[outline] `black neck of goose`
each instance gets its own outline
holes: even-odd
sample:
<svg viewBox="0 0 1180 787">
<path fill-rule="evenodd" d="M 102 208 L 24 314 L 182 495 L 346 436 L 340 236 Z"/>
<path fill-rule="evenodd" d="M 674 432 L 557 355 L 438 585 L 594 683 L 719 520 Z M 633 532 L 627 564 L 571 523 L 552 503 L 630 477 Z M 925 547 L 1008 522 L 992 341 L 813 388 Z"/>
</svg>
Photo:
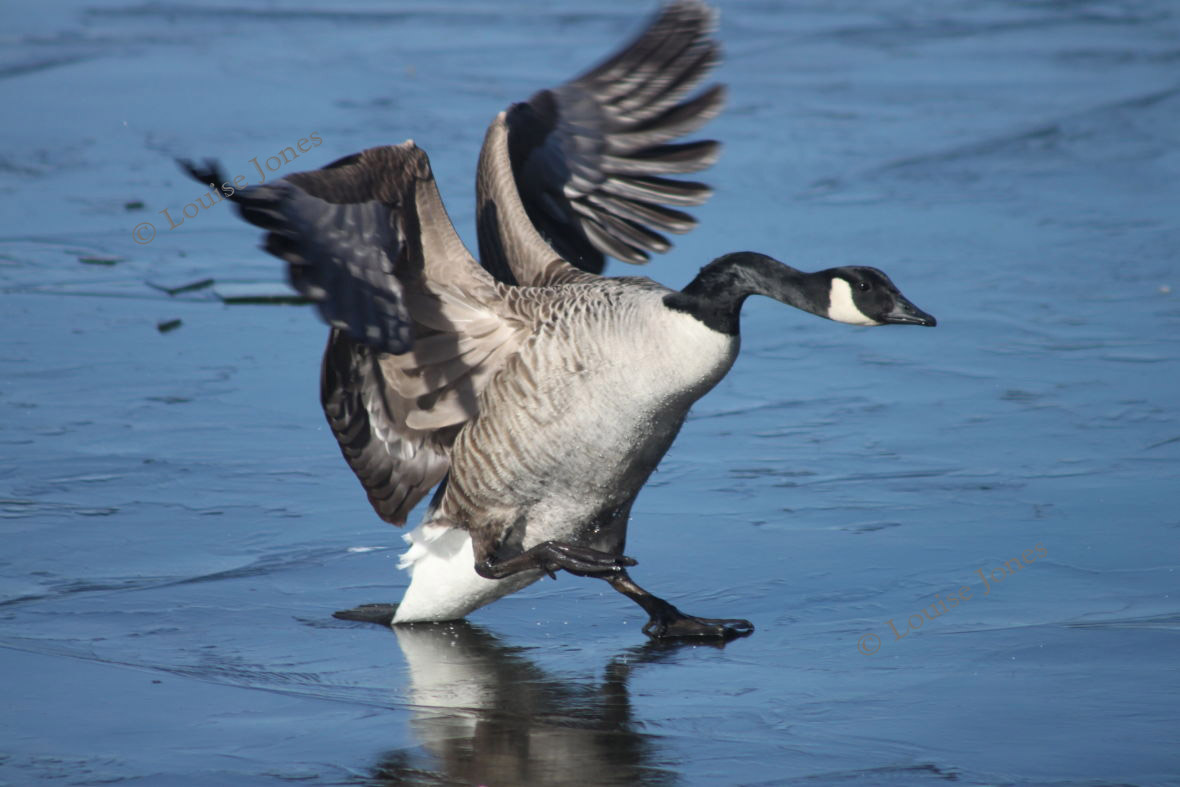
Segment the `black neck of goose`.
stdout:
<svg viewBox="0 0 1180 787">
<path fill-rule="evenodd" d="M 809 312 L 823 316 L 827 310 L 828 288 L 812 274 L 799 271 L 766 255 L 753 252 L 736 252 L 719 257 L 701 269 L 697 277 L 682 290 L 665 296 L 665 304 L 670 308 L 689 313 L 714 330 L 734 337 L 740 334 L 740 310 L 746 298 L 754 294 L 767 296 Z"/>
</svg>

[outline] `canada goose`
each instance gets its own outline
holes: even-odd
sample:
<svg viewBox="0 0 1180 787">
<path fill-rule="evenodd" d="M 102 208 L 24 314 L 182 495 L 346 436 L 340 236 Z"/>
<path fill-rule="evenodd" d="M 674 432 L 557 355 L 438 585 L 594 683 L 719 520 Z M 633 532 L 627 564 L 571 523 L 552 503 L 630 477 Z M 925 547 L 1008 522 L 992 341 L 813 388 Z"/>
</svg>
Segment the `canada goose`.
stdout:
<svg viewBox="0 0 1180 787">
<path fill-rule="evenodd" d="M 678 292 L 645 278 L 604 278 L 569 263 L 563 255 L 590 269 L 601 267 L 603 253 L 639 261 L 667 244 L 647 226 L 680 231 L 693 219 L 660 204 L 703 200 L 706 187 L 645 174 L 701 167 L 715 155 L 716 143 L 663 144 L 718 109 L 719 88 L 678 104 L 716 58 L 709 10 L 697 2 L 672 2 L 632 44 L 584 76 L 500 114 L 488 131 L 478 173 L 480 251 L 496 276 L 479 266 L 459 239 L 444 209 L 425 153 L 412 143 L 368 149 L 318 169 L 233 193 L 242 218 L 268 231 L 263 248 L 287 262 L 289 278 L 332 326 L 322 368 L 321 397 L 329 423 L 379 516 L 398 525 L 431 488 L 438 487 L 423 523 L 408 535 L 411 546 L 402 560 L 413 578 L 399 606 L 374 605 L 343 616 L 393 623 L 454 620 L 558 570 L 604 579 L 650 614 L 644 631 L 653 637 L 734 637 L 754 630 L 748 620 L 692 618 L 633 583 L 626 569 L 636 562 L 623 554 L 627 521 L 636 496 L 675 438 L 691 406 L 727 373 L 738 353 L 740 308 L 748 295 L 762 294 L 820 316 L 855 325 L 936 324 L 875 268 L 841 267 L 807 274 L 759 253 L 740 252 L 715 259 Z M 201 182 L 223 182 L 213 164 L 185 167 Z"/>
</svg>

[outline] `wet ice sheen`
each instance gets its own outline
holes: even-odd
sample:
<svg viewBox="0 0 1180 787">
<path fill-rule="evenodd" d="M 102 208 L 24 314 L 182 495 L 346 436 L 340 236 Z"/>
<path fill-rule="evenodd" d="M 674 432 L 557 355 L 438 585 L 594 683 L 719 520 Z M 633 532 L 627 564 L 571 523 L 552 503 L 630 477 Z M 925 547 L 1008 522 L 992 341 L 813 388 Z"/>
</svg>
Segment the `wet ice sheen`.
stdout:
<svg viewBox="0 0 1180 787">
<path fill-rule="evenodd" d="M 272 785 L 291 783 L 684 784 L 1163 783 L 1177 778 L 1177 515 L 1180 191 L 1180 19 L 1166 0 L 1088 3 L 957 0 L 723 5 L 729 108 L 707 131 L 727 142 L 699 228 L 644 272 L 681 285 L 709 258 L 736 248 L 757 248 L 808 270 L 849 263 L 877 265 L 941 321 L 937 331 L 862 331 L 751 300 L 744 317 L 744 354 L 729 377 L 702 401 L 636 507 L 628 551 L 639 559 L 636 580 L 697 614 L 749 617 L 758 633 L 726 647 L 669 648 L 645 643 L 637 610 L 600 583 L 563 576 L 479 611 L 469 623 L 387 632 L 331 620 L 332 609 L 399 598 L 398 533 L 376 520 L 321 422 L 315 380 L 324 330 L 305 307 L 221 303 L 217 291 L 284 293 L 281 270 L 223 204 L 141 245 L 131 228 L 193 197 L 171 157 L 216 155 L 233 174 L 317 128 L 324 145 L 300 157 L 310 168 L 368 146 L 414 138 L 429 152 L 456 225 L 472 240 L 472 171 L 486 122 L 501 108 L 604 54 L 638 26 L 633 3 L 392 6 L 122 4 L 104 1 L 6 7 L 0 97 L 14 118 L 0 154 L 0 181 L 9 197 L 0 226 L 0 515 L 5 547 L 0 556 L 0 782 Z M 898 640 L 888 629 L 966 583 L 975 596 Z M 1047 553 L 982 596 L 976 569 L 998 566 L 1039 541 Z M 857 648 L 868 634 L 881 643 L 871 656 Z"/>
</svg>

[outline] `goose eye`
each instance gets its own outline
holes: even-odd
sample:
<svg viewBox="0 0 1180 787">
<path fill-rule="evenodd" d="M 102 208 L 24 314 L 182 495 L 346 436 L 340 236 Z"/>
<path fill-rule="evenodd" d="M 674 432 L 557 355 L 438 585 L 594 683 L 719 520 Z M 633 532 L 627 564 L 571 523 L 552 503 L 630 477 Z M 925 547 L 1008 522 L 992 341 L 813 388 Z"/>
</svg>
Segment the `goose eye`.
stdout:
<svg viewBox="0 0 1180 787">
<path fill-rule="evenodd" d="M 862 292 L 866 292 L 870 290 L 870 284 L 865 281 L 860 281 L 856 283 L 857 289 Z"/>
</svg>

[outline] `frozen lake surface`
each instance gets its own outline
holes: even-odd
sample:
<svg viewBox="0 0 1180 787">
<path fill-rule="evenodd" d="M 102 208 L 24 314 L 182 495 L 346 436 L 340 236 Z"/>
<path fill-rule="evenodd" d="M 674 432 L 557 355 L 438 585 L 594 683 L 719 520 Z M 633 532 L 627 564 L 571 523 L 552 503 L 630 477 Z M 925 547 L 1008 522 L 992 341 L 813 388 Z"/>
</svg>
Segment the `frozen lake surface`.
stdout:
<svg viewBox="0 0 1180 787">
<path fill-rule="evenodd" d="M 696 410 L 635 508 L 628 549 L 637 581 L 696 615 L 751 618 L 758 632 L 721 648 L 647 645 L 639 609 L 601 583 L 562 575 L 476 613 L 469 623 L 391 631 L 332 620 L 333 609 L 400 598 L 399 533 L 376 518 L 322 421 L 316 376 L 325 330 L 307 307 L 222 303 L 217 293 L 283 292 L 280 264 L 257 249 L 259 235 L 220 204 L 170 230 L 165 219 L 201 194 L 171 158 L 214 156 L 253 183 L 251 163 L 315 133 L 323 140 L 288 170 L 313 168 L 363 148 L 413 138 L 429 153 L 456 225 L 473 246 L 473 169 L 485 126 L 499 109 L 590 65 L 636 31 L 651 7 L 625 2 L 282 3 L 233 0 L 213 5 L 92 1 L 0 6 L 0 101 L 7 111 L 0 158 L 0 527 L 0 783 L 13 784 L 269 785 L 274 784 L 1155 784 L 1180 782 L 1180 6 L 1167 0 L 818 0 L 721 3 L 728 109 L 704 131 L 726 143 L 700 227 L 644 273 L 679 287 L 715 255 L 748 247 L 811 270 L 842 264 L 875 264 L 941 323 L 936 330 L 849 328 L 760 300 L 745 307 L 743 358 Z M 158 289 L 208 280 L 214 285 L 171 295 Z M 132 238 L 141 222 L 156 224 L 150 244 Z"/>
</svg>

